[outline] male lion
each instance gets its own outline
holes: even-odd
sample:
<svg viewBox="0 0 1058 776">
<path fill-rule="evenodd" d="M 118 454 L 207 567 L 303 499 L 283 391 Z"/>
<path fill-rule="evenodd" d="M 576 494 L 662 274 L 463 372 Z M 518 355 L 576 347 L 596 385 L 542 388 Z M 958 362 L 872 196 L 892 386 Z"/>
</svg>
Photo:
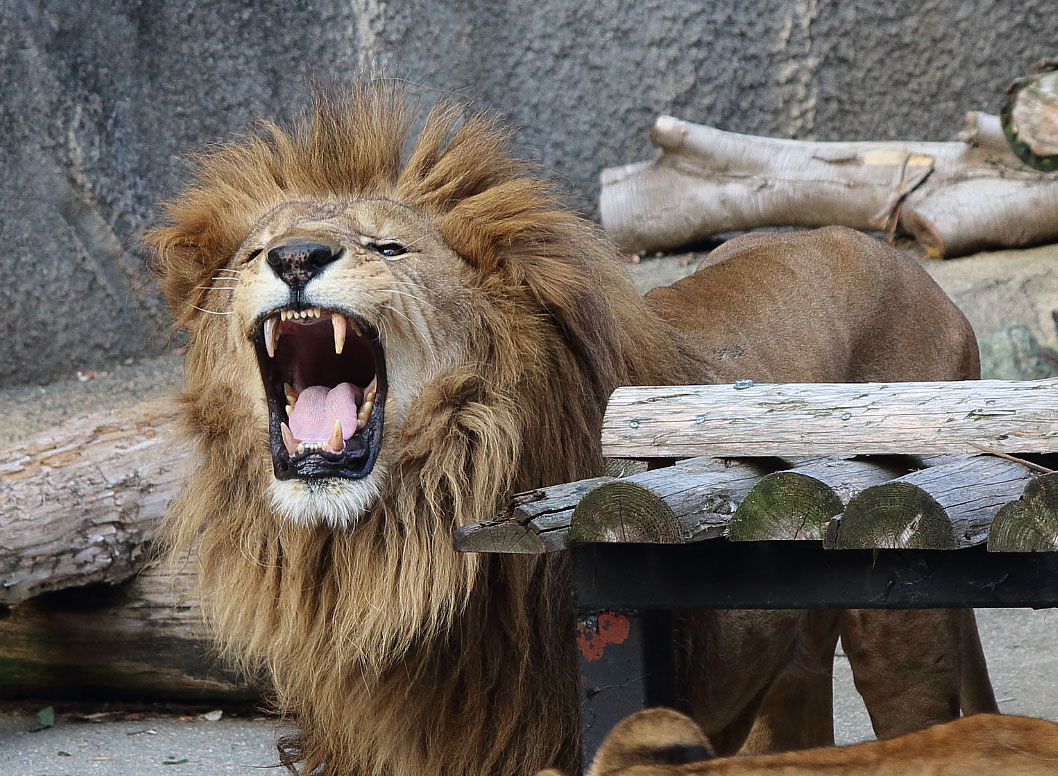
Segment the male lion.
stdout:
<svg viewBox="0 0 1058 776">
<path fill-rule="evenodd" d="M 307 773 L 468 776 L 529 774 L 546 765 L 578 765 L 578 721 L 571 613 L 565 559 L 458 555 L 450 547 L 454 527 L 489 518 L 513 492 L 600 473 L 600 421 L 610 391 L 622 384 L 715 382 L 742 376 L 765 381 L 971 378 L 977 371 L 976 343 L 965 319 L 921 269 L 896 251 L 845 229 L 746 239 L 720 249 L 721 263 L 644 299 L 634 291 L 609 245 L 590 224 L 558 205 L 546 186 L 506 151 L 506 134 L 493 119 L 442 106 L 430 112 L 408 154 L 403 153 L 415 115 L 393 84 L 369 80 L 338 96 L 317 96 L 310 118 L 285 129 L 266 122 L 259 132 L 199 156 L 194 181 L 165 208 L 169 224 L 150 232 L 160 278 L 179 325 L 189 332 L 182 416 L 195 445 L 191 478 L 170 511 L 169 536 L 174 549 L 196 547 L 205 608 L 228 655 L 272 678 L 279 707 L 295 715 L 301 731 L 295 755 Z M 830 664 L 840 628 L 882 735 L 958 715 L 961 643 L 977 644 L 972 615 L 912 613 L 899 622 L 870 613 L 711 612 L 687 624 L 686 699 L 722 751 L 737 749 L 758 719 L 751 743 L 758 749 L 800 746 L 830 740 Z M 918 649 L 873 649 L 876 637 L 903 626 L 894 643 Z M 810 722 L 783 727 L 790 712 Z"/>
<path fill-rule="evenodd" d="M 975 715 L 888 740 L 869 742 L 846 747 L 814 749 L 780 754 L 715 759 L 708 741 L 698 726 L 689 718 L 671 709 L 657 708 L 639 712 L 620 722 L 607 737 L 587 772 L 587 776 L 805 776 L 823 773 L 838 776 L 1050 776 L 1058 770 L 1058 725 L 1052 722 L 1024 717 L 987 714 Z M 562 772 L 549 768 L 536 776 L 563 776 Z"/>
</svg>

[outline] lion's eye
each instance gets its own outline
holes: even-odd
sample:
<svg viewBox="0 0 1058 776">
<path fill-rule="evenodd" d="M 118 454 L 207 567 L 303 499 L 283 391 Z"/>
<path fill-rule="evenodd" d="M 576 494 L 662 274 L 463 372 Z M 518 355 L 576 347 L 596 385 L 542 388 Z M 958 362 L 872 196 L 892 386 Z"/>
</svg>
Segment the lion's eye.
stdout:
<svg viewBox="0 0 1058 776">
<path fill-rule="evenodd" d="M 369 242 L 366 247 L 370 250 L 376 252 L 385 257 L 396 257 L 404 254 L 408 251 L 405 246 L 397 242 L 390 241 L 384 242 Z"/>
<path fill-rule="evenodd" d="M 261 254 L 262 250 L 263 249 L 259 248 L 253 250 L 244 258 L 242 263 L 247 264 L 251 262 L 255 259 Z"/>
</svg>

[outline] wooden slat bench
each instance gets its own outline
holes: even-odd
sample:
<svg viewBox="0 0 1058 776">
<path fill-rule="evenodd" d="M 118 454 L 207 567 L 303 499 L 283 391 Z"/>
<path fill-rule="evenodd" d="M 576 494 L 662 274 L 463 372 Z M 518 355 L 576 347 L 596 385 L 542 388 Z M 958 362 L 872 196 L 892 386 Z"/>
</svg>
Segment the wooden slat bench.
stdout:
<svg viewBox="0 0 1058 776">
<path fill-rule="evenodd" d="M 603 452 L 622 472 L 519 494 L 494 520 L 460 528 L 453 539 L 458 550 L 499 553 L 571 552 L 573 593 L 577 604 L 584 753 L 588 759 L 614 723 L 643 706 L 672 703 L 674 683 L 670 654 L 672 610 L 692 608 L 884 608 L 1058 606 L 1058 474 L 1049 473 L 1058 462 L 1058 380 L 947 383 L 755 385 L 745 380 L 735 385 L 619 388 L 611 398 L 602 428 Z"/>
</svg>

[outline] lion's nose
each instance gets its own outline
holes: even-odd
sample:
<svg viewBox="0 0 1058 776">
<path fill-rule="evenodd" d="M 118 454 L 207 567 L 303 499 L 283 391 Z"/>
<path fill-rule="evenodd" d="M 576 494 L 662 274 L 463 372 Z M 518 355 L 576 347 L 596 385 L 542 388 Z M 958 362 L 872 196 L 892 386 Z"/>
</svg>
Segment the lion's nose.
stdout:
<svg viewBox="0 0 1058 776">
<path fill-rule="evenodd" d="M 302 288 L 328 264 L 339 258 L 342 251 L 329 246 L 307 240 L 291 240 L 270 249 L 267 254 L 267 261 L 274 271 L 285 283 L 293 288 Z"/>
</svg>

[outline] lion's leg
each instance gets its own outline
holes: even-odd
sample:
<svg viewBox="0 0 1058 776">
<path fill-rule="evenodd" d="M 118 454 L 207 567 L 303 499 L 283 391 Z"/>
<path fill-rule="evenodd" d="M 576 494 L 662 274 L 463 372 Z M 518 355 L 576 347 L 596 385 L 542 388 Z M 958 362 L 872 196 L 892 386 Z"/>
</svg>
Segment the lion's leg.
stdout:
<svg viewBox="0 0 1058 776">
<path fill-rule="evenodd" d="M 993 687 L 992 687 L 973 609 L 956 610 L 960 628 L 960 694 L 962 713 L 966 716 L 979 713 L 999 713 Z"/>
<path fill-rule="evenodd" d="M 741 747 L 768 689 L 786 665 L 796 657 L 807 612 L 791 610 L 707 610 L 685 614 L 680 624 L 682 632 L 677 659 L 680 693 L 692 716 L 707 734 L 720 755 L 733 754 Z"/>
<path fill-rule="evenodd" d="M 779 675 L 768 690 L 752 728 L 742 749 L 743 753 L 763 753 L 833 745 L 833 693 L 832 680 L 834 655 L 838 637 L 838 613 L 830 610 L 814 610 L 809 612 L 798 653 Z"/>
<path fill-rule="evenodd" d="M 840 630 L 843 647 L 850 662 L 856 687 L 863 699 L 878 738 L 888 738 L 958 718 L 960 709 L 960 610 L 846 610 L 841 613 Z"/>
</svg>

